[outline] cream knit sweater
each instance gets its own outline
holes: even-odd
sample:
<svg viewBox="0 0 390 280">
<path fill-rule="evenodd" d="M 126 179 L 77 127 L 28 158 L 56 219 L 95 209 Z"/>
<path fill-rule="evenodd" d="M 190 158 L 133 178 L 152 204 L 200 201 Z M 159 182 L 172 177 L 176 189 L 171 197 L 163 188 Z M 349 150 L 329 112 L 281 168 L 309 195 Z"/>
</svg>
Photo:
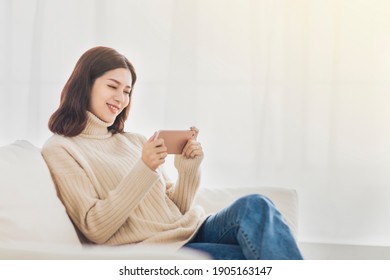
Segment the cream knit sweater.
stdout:
<svg viewBox="0 0 390 280">
<path fill-rule="evenodd" d="M 174 164 L 178 172 L 178 179 L 175 185 L 169 182 L 161 167 L 154 172 L 144 163 L 141 157 L 145 137 L 133 133 L 111 134 L 107 128 L 111 125 L 100 120 L 89 111 L 87 126 L 81 134 L 75 137 L 66 137 L 54 135 L 46 142 L 42 150 L 43 156 L 48 165 L 57 189 L 58 195 L 65 206 L 70 217 L 79 230 L 83 233 L 86 238 L 95 243 L 118 245 L 123 244 L 150 243 L 169 244 L 179 248 L 191 239 L 206 217 L 203 209 L 198 206 L 191 206 L 200 182 L 200 172 L 199 168 L 202 158 L 186 159 L 180 155 L 176 155 Z"/>
</svg>

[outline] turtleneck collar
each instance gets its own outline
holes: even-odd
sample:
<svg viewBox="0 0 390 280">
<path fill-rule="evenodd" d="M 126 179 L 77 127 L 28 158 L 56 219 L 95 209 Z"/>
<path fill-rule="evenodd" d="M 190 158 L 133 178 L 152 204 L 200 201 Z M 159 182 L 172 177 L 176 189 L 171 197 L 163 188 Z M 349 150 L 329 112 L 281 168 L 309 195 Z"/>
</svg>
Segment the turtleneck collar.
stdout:
<svg viewBox="0 0 390 280">
<path fill-rule="evenodd" d="M 108 127 L 112 125 L 114 123 L 108 123 L 103 121 L 91 112 L 87 111 L 87 122 L 86 126 L 80 135 L 80 136 L 90 138 L 102 139 L 110 137 L 112 134 L 108 129 Z"/>
</svg>

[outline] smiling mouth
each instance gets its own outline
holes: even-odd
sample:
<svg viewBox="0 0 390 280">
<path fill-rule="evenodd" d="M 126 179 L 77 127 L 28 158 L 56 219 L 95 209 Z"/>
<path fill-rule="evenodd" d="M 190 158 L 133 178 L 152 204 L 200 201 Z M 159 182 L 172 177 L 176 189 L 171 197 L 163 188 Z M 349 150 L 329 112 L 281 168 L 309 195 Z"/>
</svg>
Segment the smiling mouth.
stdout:
<svg viewBox="0 0 390 280">
<path fill-rule="evenodd" d="M 120 108 L 111 104 L 107 103 L 108 108 L 109 108 L 112 113 L 118 113 L 120 109 Z"/>
</svg>

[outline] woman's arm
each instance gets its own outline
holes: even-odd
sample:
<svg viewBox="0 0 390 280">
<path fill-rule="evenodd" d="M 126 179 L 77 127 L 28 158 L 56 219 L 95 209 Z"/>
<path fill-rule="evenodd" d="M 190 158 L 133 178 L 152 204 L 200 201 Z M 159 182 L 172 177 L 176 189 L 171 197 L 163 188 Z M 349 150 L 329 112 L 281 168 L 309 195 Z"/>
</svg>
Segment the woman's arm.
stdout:
<svg viewBox="0 0 390 280">
<path fill-rule="evenodd" d="M 173 202 L 177 205 L 179 209 L 183 214 L 187 212 L 190 208 L 192 204 L 195 197 L 197 191 L 200 185 L 200 165 L 203 157 L 197 157 L 193 159 L 184 157 L 180 155 L 175 155 L 175 166 L 178 171 L 178 177 L 176 183 L 168 191 L 168 195 Z"/>
<path fill-rule="evenodd" d="M 175 203 L 179 208 L 182 213 L 187 212 L 190 208 L 194 199 L 200 184 L 200 165 L 203 159 L 203 150 L 201 145 L 195 138 L 188 141 L 185 147 L 184 147 L 182 155 L 176 155 L 174 164 L 178 172 L 178 178 L 176 183 L 174 187 L 172 187 L 168 193 L 169 196 Z M 196 132 L 196 136 L 198 135 L 199 131 L 196 127 L 191 127 Z"/>
<path fill-rule="evenodd" d="M 80 163 L 80 159 L 76 160 L 74 152 L 60 145 L 50 145 L 42 150 L 43 155 L 48 165 L 57 188 L 58 195 L 64 204 L 71 219 L 87 238 L 96 243 L 104 243 L 117 232 L 129 216 L 131 211 L 135 208 L 160 177 L 153 171 L 140 159 L 129 172 L 110 193 L 102 200 L 96 191 L 96 184 L 100 184 L 92 176 L 88 176 L 87 172 Z"/>
</svg>

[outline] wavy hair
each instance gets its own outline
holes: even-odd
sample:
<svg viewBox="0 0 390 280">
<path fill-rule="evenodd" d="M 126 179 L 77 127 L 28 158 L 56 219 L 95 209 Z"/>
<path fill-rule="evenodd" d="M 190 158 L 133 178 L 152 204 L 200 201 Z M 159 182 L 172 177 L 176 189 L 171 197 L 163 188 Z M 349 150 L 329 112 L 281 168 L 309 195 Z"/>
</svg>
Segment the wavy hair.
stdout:
<svg viewBox="0 0 390 280">
<path fill-rule="evenodd" d="M 126 57 L 111 48 L 99 46 L 88 50 L 79 58 L 71 75 L 62 90 L 59 108 L 53 113 L 49 120 L 48 125 L 50 131 L 57 134 L 69 137 L 77 136 L 85 129 L 87 121 L 87 112 L 89 104 L 92 87 L 96 79 L 108 71 L 119 68 L 124 68 L 130 71 L 132 78 L 129 104 L 116 118 L 114 122 L 108 129 L 114 134 L 123 132 L 125 120 L 127 120 L 130 108 L 132 92 L 136 81 L 136 74 L 133 66 Z"/>
</svg>

